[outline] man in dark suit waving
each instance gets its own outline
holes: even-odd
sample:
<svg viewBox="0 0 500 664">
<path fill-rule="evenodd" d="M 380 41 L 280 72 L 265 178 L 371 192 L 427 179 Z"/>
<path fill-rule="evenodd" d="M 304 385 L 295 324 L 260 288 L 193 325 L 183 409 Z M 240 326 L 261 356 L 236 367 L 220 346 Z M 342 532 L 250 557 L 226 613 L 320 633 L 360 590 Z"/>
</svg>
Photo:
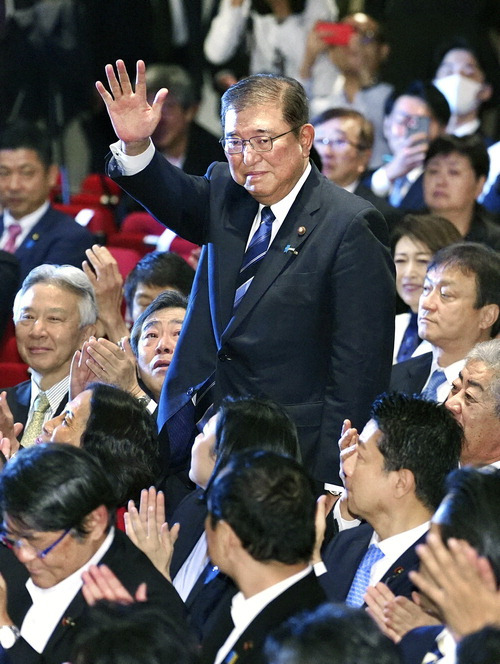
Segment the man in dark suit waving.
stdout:
<svg viewBox="0 0 500 664">
<path fill-rule="evenodd" d="M 223 145 L 229 164 L 214 163 L 204 177 L 189 176 L 164 161 L 149 141 L 156 126 L 168 91 L 160 90 L 151 106 L 147 103 L 144 62 L 138 61 L 136 86 L 134 92 L 123 62 L 117 61 L 118 79 L 111 65 L 106 67 L 111 94 L 100 81 L 97 85 L 121 142 L 113 145 L 109 171 L 125 189 L 180 236 L 204 247 L 176 357 L 170 368 L 159 408 L 159 427 L 166 423 L 173 465 L 188 461 L 190 440 L 179 440 L 177 421 L 190 419 L 191 427 L 204 414 L 203 393 L 213 382 L 214 390 L 205 403 L 217 406 L 223 396 L 264 395 L 285 406 L 297 426 L 303 458 L 318 480 L 335 481 L 338 471 L 338 453 L 331 441 L 338 438 L 344 412 L 353 410 L 356 424 L 365 423 L 373 397 L 387 387 L 390 367 L 394 286 L 384 219 L 371 205 L 328 182 L 308 160 L 315 132 L 308 122 L 308 104 L 303 88 L 293 79 L 262 75 L 242 80 L 226 92 L 222 101 Z M 187 409 L 198 411 L 187 418 Z"/>
</svg>

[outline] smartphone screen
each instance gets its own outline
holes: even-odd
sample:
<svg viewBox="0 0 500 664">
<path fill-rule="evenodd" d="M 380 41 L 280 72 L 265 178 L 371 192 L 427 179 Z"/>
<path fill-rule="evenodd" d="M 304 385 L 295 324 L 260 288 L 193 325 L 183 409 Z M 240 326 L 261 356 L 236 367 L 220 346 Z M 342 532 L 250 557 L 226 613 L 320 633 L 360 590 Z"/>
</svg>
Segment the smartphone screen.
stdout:
<svg viewBox="0 0 500 664">
<path fill-rule="evenodd" d="M 328 45 L 339 46 L 344 46 L 348 44 L 355 31 L 352 26 L 344 23 L 338 23 L 332 22 L 320 21 L 316 23 L 315 30 L 323 41 Z"/>
<path fill-rule="evenodd" d="M 429 131 L 430 118 L 423 116 L 412 116 L 408 118 L 407 125 L 407 136 L 419 133 L 425 133 L 428 137 Z"/>
</svg>

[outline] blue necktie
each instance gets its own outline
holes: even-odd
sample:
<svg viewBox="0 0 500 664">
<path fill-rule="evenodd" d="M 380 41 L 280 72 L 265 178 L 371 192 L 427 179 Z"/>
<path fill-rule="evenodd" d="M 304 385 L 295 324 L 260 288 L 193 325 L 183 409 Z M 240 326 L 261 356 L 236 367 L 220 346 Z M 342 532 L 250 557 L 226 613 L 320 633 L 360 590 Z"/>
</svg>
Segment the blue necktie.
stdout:
<svg viewBox="0 0 500 664">
<path fill-rule="evenodd" d="M 408 179 L 406 175 L 405 175 L 395 179 L 392 191 L 389 197 L 389 203 L 394 207 L 399 207 L 406 193 L 404 190 L 407 183 L 408 183 Z"/>
<path fill-rule="evenodd" d="M 369 585 L 371 569 L 377 561 L 384 557 L 384 554 L 376 544 L 371 544 L 367 550 L 357 570 L 346 599 L 346 604 L 352 607 L 361 607 L 364 603 L 363 597 Z"/>
<path fill-rule="evenodd" d="M 434 401 L 438 401 L 437 390 L 442 384 L 446 382 L 446 376 L 444 372 L 440 369 L 436 369 L 432 374 L 430 378 L 429 382 L 426 388 L 422 391 L 421 396 L 428 400 Z"/>
<path fill-rule="evenodd" d="M 245 253 L 238 277 L 233 307 L 233 312 L 238 307 L 242 299 L 249 287 L 257 271 L 260 262 L 267 252 L 269 247 L 271 235 L 272 223 L 276 218 L 270 207 L 264 207 L 261 212 L 261 224 L 252 237 Z"/>
<path fill-rule="evenodd" d="M 411 312 L 410 319 L 408 325 L 404 333 L 397 356 L 397 361 L 400 362 L 410 359 L 413 353 L 419 345 L 420 341 L 418 334 L 418 314 Z"/>
</svg>

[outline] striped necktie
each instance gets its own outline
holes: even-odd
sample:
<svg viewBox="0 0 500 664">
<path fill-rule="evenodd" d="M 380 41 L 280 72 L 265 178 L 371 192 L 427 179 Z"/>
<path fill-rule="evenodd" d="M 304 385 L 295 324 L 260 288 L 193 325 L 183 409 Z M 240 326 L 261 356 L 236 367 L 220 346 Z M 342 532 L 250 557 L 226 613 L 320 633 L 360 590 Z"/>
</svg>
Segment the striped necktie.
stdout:
<svg viewBox="0 0 500 664">
<path fill-rule="evenodd" d="M 269 247 L 271 235 L 272 226 L 275 216 L 270 207 L 264 207 L 261 212 L 261 224 L 252 237 L 245 253 L 238 277 L 233 307 L 233 312 L 238 307 L 243 297 L 247 291 L 257 271 L 260 262 L 267 252 Z"/>
<path fill-rule="evenodd" d="M 384 557 L 384 554 L 376 544 L 371 544 L 368 548 L 357 570 L 346 599 L 346 604 L 352 607 L 361 607 L 364 603 L 364 595 L 369 585 L 371 570 L 374 564 L 379 560 Z"/>
</svg>

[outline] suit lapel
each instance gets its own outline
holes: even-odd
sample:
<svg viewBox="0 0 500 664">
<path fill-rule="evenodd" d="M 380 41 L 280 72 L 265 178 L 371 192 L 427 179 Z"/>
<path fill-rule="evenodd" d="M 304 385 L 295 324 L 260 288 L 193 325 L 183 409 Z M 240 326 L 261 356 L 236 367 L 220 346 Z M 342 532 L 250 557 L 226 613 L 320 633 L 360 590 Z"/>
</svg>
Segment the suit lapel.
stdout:
<svg viewBox="0 0 500 664">
<path fill-rule="evenodd" d="M 279 275 L 291 265 L 300 252 L 303 245 L 312 234 L 317 224 L 311 214 L 319 207 L 314 202 L 315 198 L 311 191 L 317 178 L 311 173 L 298 195 L 265 256 L 251 285 L 242 300 L 234 316 L 231 317 L 234 294 L 236 275 L 239 270 L 244 251 L 241 255 L 234 276 L 231 293 L 231 305 L 229 313 L 228 324 L 222 335 L 221 341 L 224 342 L 235 330 L 240 323 L 252 310 Z M 248 238 L 248 232 L 245 238 L 245 245 Z M 303 204 L 303 200 L 308 202 Z"/>
</svg>

